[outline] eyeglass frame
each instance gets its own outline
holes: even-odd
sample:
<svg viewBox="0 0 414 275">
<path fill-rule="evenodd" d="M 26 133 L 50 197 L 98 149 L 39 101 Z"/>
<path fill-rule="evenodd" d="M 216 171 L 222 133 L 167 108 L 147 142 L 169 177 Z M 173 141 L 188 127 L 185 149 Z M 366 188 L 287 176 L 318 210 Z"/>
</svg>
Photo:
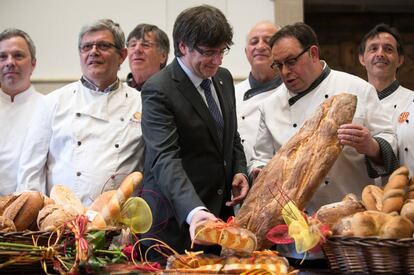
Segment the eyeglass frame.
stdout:
<svg viewBox="0 0 414 275">
<path fill-rule="evenodd" d="M 139 44 L 142 48 L 146 50 L 150 49 L 155 46 L 158 46 L 158 43 L 149 41 L 147 40 L 141 39 L 131 39 L 131 40 L 127 42 L 127 48 L 129 49 L 134 48 Z M 130 42 L 133 40 L 135 40 L 134 41 L 133 45 L 130 45 Z"/>
<path fill-rule="evenodd" d="M 116 45 L 110 42 L 104 41 L 98 41 L 94 42 L 87 42 L 79 46 L 79 51 L 82 53 L 86 53 L 90 52 L 93 48 L 95 46 L 99 51 L 103 51 L 105 52 L 109 50 L 110 48 L 114 48 L 118 50 L 121 50 Z M 89 49 L 83 49 L 87 46 L 91 48 Z M 103 47 L 105 48 L 100 48 Z"/>
<path fill-rule="evenodd" d="M 290 58 L 282 62 L 278 62 L 274 61 L 273 62 L 270 66 L 273 70 L 276 70 L 276 68 L 280 70 L 285 66 L 289 68 L 290 69 L 297 65 L 298 60 L 302 55 L 308 51 L 309 51 L 312 46 L 307 46 L 303 51 L 299 53 L 296 57 Z M 289 64 L 290 63 L 292 64 Z"/>
<path fill-rule="evenodd" d="M 194 45 L 193 49 L 194 49 L 200 54 L 205 57 L 210 58 L 217 56 L 222 57 L 228 54 L 230 50 L 230 47 L 226 46 L 227 47 L 222 50 L 218 51 L 212 50 L 205 50 L 201 49 L 196 45 Z"/>
</svg>

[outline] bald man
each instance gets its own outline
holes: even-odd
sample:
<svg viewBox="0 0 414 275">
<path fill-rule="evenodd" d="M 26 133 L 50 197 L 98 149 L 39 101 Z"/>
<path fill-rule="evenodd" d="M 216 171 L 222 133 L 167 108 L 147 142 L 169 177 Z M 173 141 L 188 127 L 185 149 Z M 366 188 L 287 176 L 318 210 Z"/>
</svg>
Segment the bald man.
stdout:
<svg viewBox="0 0 414 275">
<path fill-rule="evenodd" d="M 261 103 L 268 97 L 273 94 L 276 89 L 282 82 L 277 72 L 270 67 L 273 61 L 270 47 L 268 43 L 273 34 L 277 32 L 278 27 L 270 21 L 262 21 L 255 24 L 249 32 L 246 39 L 245 54 L 251 66 L 251 71 L 248 78 L 235 86 L 238 127 L 245 153 L 247 164 L 250 161 L 257 134 L 260 116 L 258 108 Z"/>
</svg>

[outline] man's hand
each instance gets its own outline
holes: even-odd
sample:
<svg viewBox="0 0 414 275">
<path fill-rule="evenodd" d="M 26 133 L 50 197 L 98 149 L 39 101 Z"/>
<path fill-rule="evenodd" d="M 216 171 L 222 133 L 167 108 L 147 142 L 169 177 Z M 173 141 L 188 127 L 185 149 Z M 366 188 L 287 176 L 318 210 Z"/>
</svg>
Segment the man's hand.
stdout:
<svg viewBox="0 0 414 275">
<path fill-rule="evenodd" d="M 216 217 L 211 213 L 204 210 L 199 210 L 193 214 L 189 229 L 191 240 L 193 240 L 195 235 L 195 230 L 198 225 L 208 220 L 212 220 L 215 221 L 219 219 Z M 197 241 L 195 241 L 195 243 L 202 244 L 204 244 Z"/>
<path fill-rule="evenodd" d="M 375 160 L 380 158 L 380 148 L 377 142 L 371 135 L 367 127 L 353 124 L 342 124 L 338 130 L 338 137 L 342 145 L 348 145 L 356 149 L 358 153 L 367 155 L 369 157 Z"/>
<path fill-rule="evenodd" d="M 253 183 L 255 182 L 258 176 L 262 169 L 260 168 L 253 168 L 252 173 L 251 171 L 252 180 L 253 178 Z"/>
<path fill-rule="evenodd" d="M 243 201 L 247 194 L 249 189 L 249 185 L 247 179 L 242 173 L 237 173 L 239 174 L 234 175 L 232 183 L 232 196 L 233 194 L 231 201 L 226 202 L 226 206 L 230 207 L 240 203 Z"/>
</svg>

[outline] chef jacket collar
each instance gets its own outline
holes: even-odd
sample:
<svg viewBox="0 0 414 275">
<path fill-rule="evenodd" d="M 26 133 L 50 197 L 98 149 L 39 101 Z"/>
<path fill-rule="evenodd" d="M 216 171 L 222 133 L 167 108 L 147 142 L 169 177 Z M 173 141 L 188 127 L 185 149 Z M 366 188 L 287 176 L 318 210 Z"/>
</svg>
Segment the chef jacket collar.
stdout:
<svg viewBox="0 0 414 275">
<path fill-rule="evenodd" d="M 274 89 L 281 85 L 282 83 L 280 76 L 277 76 L 271 80 L 263 83 L 262 82 L 258 82 L 253 76 L 251 72 L 250 72 L 248 80 L 249 80 L 250 85 L 251 89 L 247 90 L 244 94 L 243 98 L 243 102 L 257 95 Z"/>
<path fill-rule="evenodd" d="M 105 93 L 109 93 L 119 88 L 120 82 L 118 78 L 113 83 L 103 90 L 100 90 L 99 87 L 98 87 L 86 78 L 87 77 L 82 76 L 80 80 L 82 84 L 82 85 L 91 90 Z"/>
<path fill-rule="evenodd" d="M 377 91 L 378 96 L 380 100 L 381 100 L 387 97 L 392 94 L 397 90 L 400 85 L 399 81 L 397 80 L 396 80 L 392 82 L 388 87 L 381 91 Z"/>
</svg>

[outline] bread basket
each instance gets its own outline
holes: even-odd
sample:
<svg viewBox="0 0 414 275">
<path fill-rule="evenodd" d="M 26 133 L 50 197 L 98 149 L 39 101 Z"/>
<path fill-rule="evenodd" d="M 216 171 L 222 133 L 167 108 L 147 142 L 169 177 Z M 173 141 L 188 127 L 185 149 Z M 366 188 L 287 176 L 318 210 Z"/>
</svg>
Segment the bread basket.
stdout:
<svg viewBox="0 0 414 275">
<path fill-rule="evenodd" d="M 333 236 L 328 238 L 323 246 L 323 250 L 332 270 L 336 273 L 356 274 L 376 274 L 380 273 L 385 274 L 414 274 L 414 238 L 398 239 L 382 239 L 375 237 L 364 238 L 352 237 Z"/>
</svg>

